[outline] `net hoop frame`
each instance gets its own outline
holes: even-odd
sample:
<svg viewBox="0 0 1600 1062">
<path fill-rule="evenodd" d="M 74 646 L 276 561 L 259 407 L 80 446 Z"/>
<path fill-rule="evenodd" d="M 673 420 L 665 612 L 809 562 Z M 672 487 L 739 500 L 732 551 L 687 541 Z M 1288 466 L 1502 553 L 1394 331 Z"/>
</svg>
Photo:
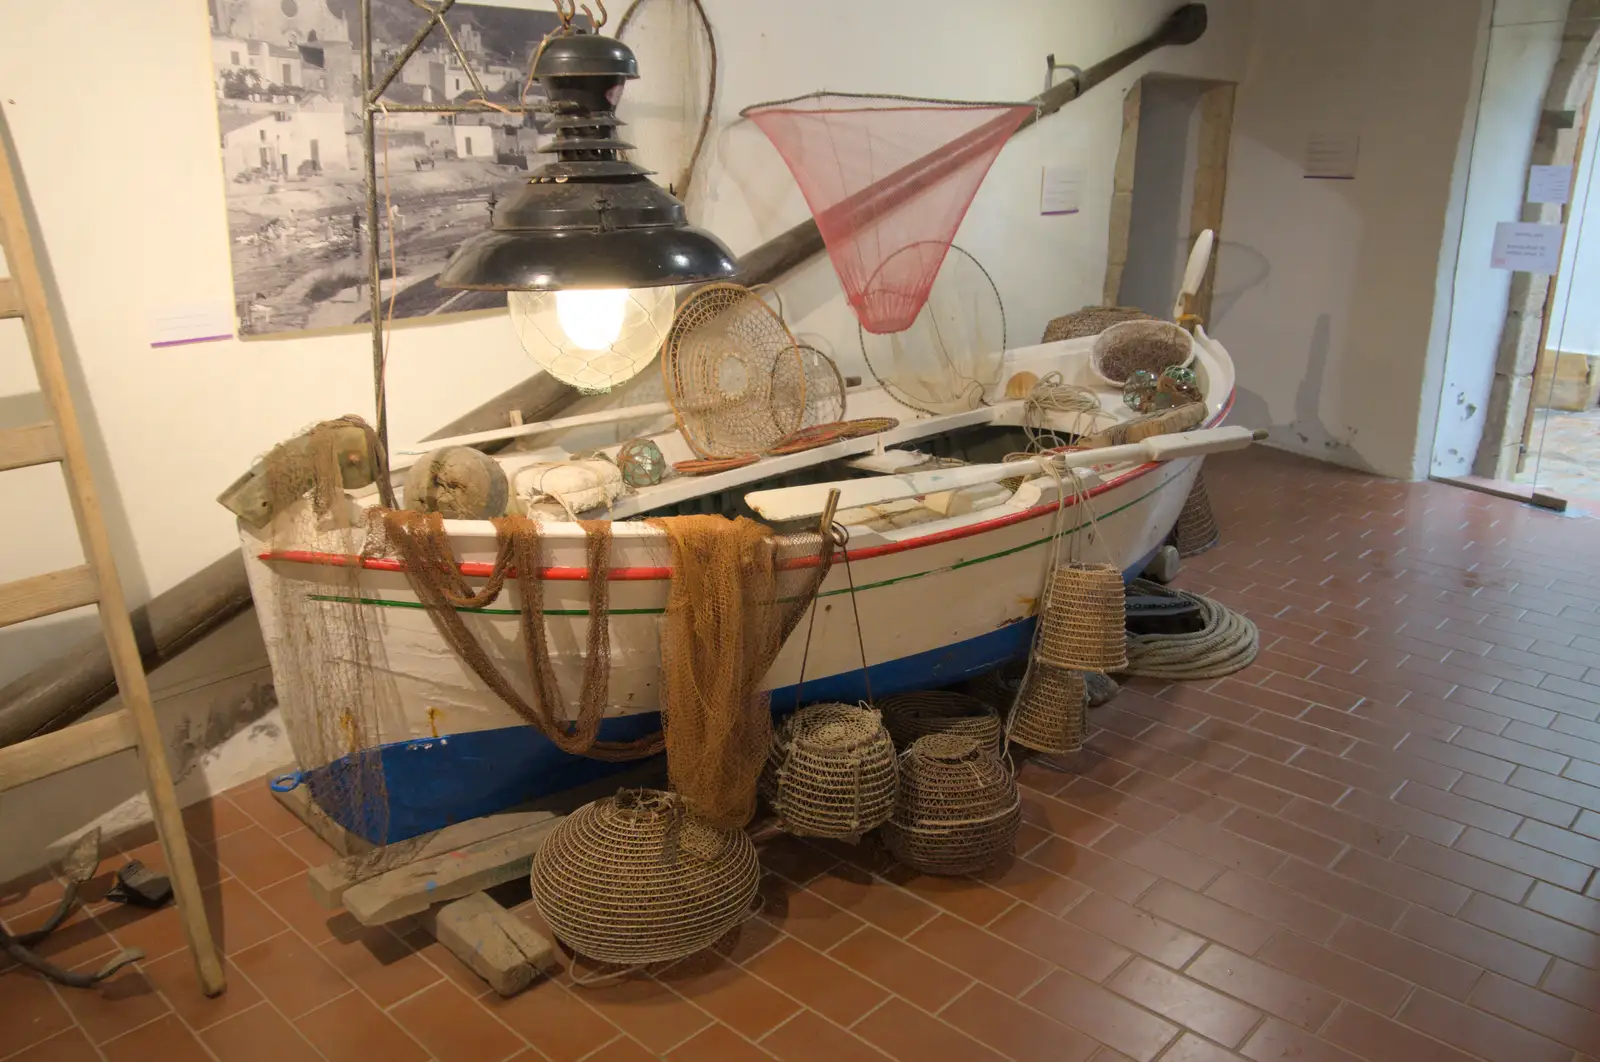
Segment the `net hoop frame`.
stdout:
<svg viewBox="0 0 1600 1062">
<path fill-rule="evenodd" d="M 793 424 L 778 432 L 778 439 L 799 428 L 804 421 L 806 406 L 806 371 L 800 345 L 784 320 L 754 289 L 735 283 L 718 282 L 704 285 L 694 290 L 677 308 L 672 325 L 662 343 L 658 358 L 667 400 L 672 409 L 679 433 L 698 457 L 705 460 L 742 458 L 750 455 L 749 451 L 737 453 L 717 453 L 708 449 L 688 423 L 694 412 L 685 415 L 683 397 L 675 383 L 679 348 L 688 326 L 679 327 L 698 299 L 708 302 L 716 298 L 740 296 L 742 306 L 759 307 L 750 311 L 759 315 L 764 313 L 777 328 L 787 341 L 785 352 L 777 356 L 766 383 L 767 407 L 772 410 L 771 396 L 777 385 L 777 362 L 792 356 L 799 385 L 796 414 Z"/>
<path fill-rule="evenodd" d="M 953 109 L 986 109 L 998 107 L 1028 107 L 1036 112 L 1040 109 L 1037 103 L 1023 100 L 1003 101 L 978 101 L 916 96 L 899 94 L 849 92 L 821 89 L 807 93 L 785 98 L 746 105 L 738 113 L 741 118 L 750 119 L 752 111 L 783 108 L 808 100 L 830 98 L 865 100 L 886 100 L 910 103 L 938 105 Z M 819 109 L 807 113 L 820 113 L 830 109 Z M 848 108 L 882 110 L 895 108 L 863 108 Z"/>
<path fill-rule="evenodd" d="M 915 411 L 937 416 L 940 412 L 913 401 L 903 393 L 903 389 L 884 378 L 873 364 L 866 338 L 870 331 L 858 320 L 858 343 L 869 372 L 882 389 L 896 402 Z M 949 259 L 949 251 L 959 251 L 981 272 L 993 292 L 999 312 L 1001 330 L 999 351 L 1003 370 L 1008 332 L 1007 321 L 1003 299 L 991 274 L 973 254 L 952 241 L 947 247 L 938 272 L 942 272 Z M 894 252 L 880 263 L 879 271 L 895 256 L 922 243 L 937 244 L 938 241 L 917 241 Z M 930 287 L 929 294 L 911 327 L 915 327 L 916 322 L 927 309 L 933 291 Z M 990 404 L 986 395 L 981 394 L 976 409 Z M 900 333 L 869 333 L 876 335 L 894 335 Z M 936 273 L 934 283 L 939 281 Z"/>
</svg>

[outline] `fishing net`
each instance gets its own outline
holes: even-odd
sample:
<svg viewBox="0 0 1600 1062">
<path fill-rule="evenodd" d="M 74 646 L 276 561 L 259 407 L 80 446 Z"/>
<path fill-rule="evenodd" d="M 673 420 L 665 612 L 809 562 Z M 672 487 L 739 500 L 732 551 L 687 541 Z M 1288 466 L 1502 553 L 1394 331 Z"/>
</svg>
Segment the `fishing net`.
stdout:
<svg viewBox="0 0 1600 1062">
<path fill-rule="evenodd" d="M 896 751 L 879 712 L 868 708 L 830 702 L 803 708 L 790 715 L 776 732 L 761 778 L 762 793 L 779 817 L 783 829 L 792 834 L 854 841 L 886 820 L 893 810 L 898 782 Z"/>
<path fill-rule="evenodd" d="M 813 346 L 799 344 L 799 349 L 803 371 L 804 384 L 802 428 L 837 422 L 843 418 L 846 406 L 846 385 L 835 362 Z"/>
<path fill-rule="evenodd" d="M 906 750 L 919 738 L 932 734 L 951 734 L 972 737 L 985 747 L 998 750 L 1002 741 L 1001 719 L 996 711 L 975 697 L 953 691 L 921 691 L 895 694 L 876 701 L 897 749 Z"/>
<path fill-rule="evenodd" d="M 541 524 L 517 514 L 496 519 L 497 554 L 490 576 L 477 590 L 462 576 L 440 514 L 378 509 L 372 511 L 375 543 L 402 559 L 406 576 L 442 638 L 492 692 L 562 751 L 604 760 L 628 760 L 654 754 L 663 747 L 660 733 L 628 742 L 598 741 L 597 736 L 607 705 L 610 660 L 609 593 L 611 522 L 602 520 L 582 522 L 587 541 L 590 615 L 582 683 L 575 714 L 571 717 L 552 668 L 543 605 Z M 513 579 L 521 600 L 520 629 L 532 697 L 526 697 L 499 669 L 457 610 L 485 608 L 498 599 L 508 579 Z"/>
<path fill-rule="evenodd" d="M 1173 542 L 1181 557 L 1190 557 L 1206 551 L 1216 545 L 1220 537 L 1220 531 L 1214 517 L 1206 487 L 1203 470 L 1197 473 L 1194 483 L 1177 520 L 1173 533 Z"/>
<path fill-rule="evenodd" d="M 362 603 L 359 565 L 318 568 L 315 583 L 281 574 L 273 580 L 273 615 L 262 614 L 263 633 L 270 652 L 275 690 L 302 778 L 309 782 L 314 800 L 347 829 L 379 845 L 388 840 L 388 796 L 381 752 L 386 733 L 399 724 L 389 716 L 397 702 L 383 657 L 372 608 Z M 345 487 L 371 481 L 373 469 L 361 470 L 364 460 L 371 460 L 386 494 L 389 474 L 373 430 L 357 416 L 320 423 L 303 436 L 277 446 L 262 459 L 268 510 L 275 515 L 268 532 L 272 551 L 311 550 L 349 556 L 362 554 L 367 529 L 360 507 L 345 494 Z"/>
<path fill-rule="evenodd" d="M 1047 325 L 1041 341 L 1045 343 L 1097 335 L 1113 325 L 1136 320 L 1154 320 L 1154 316 L 1134 307 L 1110 306 L 1085 306 L 1081 310 L 1054 318 Z"/>
<path fill-rule="evenodd" d="M 771 699 L 761 684 L 769 665 L 811 602 L 831 563 L 831 543 L 817 533 L 775 536 L 767 527 L 745 518 L 693 515 L 649 520 L 666 534 L 671 550 L 671 582 L 661 636 L 662 710 L 670 782 L 691 814 L 708 825 L 732 830 L 744 826 L 753 816 L 758 780 L 772 741 Z"/>
<path fill-rule="evenodd" d="M 1021 822 L 1020 794 L 1013 774 L 993 750 L 971 737 L 954 734 L 932 734 L 919 739 L 900 757 L 901 784 L 893 815 L 884 827 L 884 838 L 889 851 L 903 864 L 925 873 L 945 875 L 971 874 L 984 868 L 1012 847 Z"/>
<path fill-rule="evenodd" d="M 800 426 L 806 411 L 806 374 L 798 346 L 781 317 L 749 289 L 733 284 L 710 284 L 698 290 L 681 305 L 663 348 L 661 363 L 666 392 L 684 437 L 699 458 L 727 458 L 760 452 Z"/>
<path fill-rule="evenodd" d="M 858 329 L 862 353 L 870 372 L 892 398 L 911 409 L 938 414 L 975 409 L 1000 390 L 1007 336 L 1003 303 L 992 278 L 975 257 L 952 243 L 913 320 L 896 332 L 878 335 L 863 325 Z M 916 246 L 893 252 L 890 262 L 919 252 Z"/>
<path fill-rule="evenodd" d="M 1087 728 L 1087 691 L 1083 672 L 1055 667 L 1041 662 L 1029 670 L 1024 687 L 1014 705 L 1008 721 L 1007 736 L 1014 743 L 1045 753 L 1071 753 L 1081 749 Z"/>
<path fill-rule="evenodd" d="M 757 125 L 777 149 L 796 180 L 819 229 L 851 307 L 864 328 L 879 335 L 909 328 L 922 308 L 950 244 L 978 188 L 1003 145 L 1035 108 L 1028 104 L 966 102 L 893 96 L 820 93 L 754 105 L 740 111 Z"/>
<path fill-rule="evenodd" d="M 630 160 L 660 175 L 678 199 L 687 201 L 698 160 L 706 142 L 715 100 L 718 76 L 718 57 L 711 25 L 700 0 L 633 0 L 619 20 L 614 36 L 629 45 L 644 76 L 630 83 L 615 107 L 617 116 L 628 126 L 628 138 L 636 145 L 629 153 Z"/>
<path fill-rule="evenodd" d="M 599 961 L 632 966 L 678 959 L 709 946 L 745 919 L 759 887 L 760 869 L 754 845 L 741 829 L 716 829 L 693 817 L 679 794 L 643 789 L 622 791 L 576 810 L 553 829 L 534 857 L 530 883 L 541 913 L 557 937 L 578 953 Z"/>
</svg>

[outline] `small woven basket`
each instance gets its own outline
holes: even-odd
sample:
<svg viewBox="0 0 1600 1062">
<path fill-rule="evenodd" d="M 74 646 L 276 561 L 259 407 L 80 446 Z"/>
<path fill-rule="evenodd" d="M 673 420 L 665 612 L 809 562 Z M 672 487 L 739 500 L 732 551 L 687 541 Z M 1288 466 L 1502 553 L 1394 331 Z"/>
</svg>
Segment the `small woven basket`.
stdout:
<svg viewBox="0 0 1600 1062">
<path fill-rule="evenodd" d="M 1190 557 L 1206 551 L 1216 545 L 1220 537 L 1220 531 L 1215 521 L 1205 484 L 1203 470 L 1197 474 L 1187 499 L 1177 519 L 1173 534 L 1173 542 L 1181 557 Z"/>
<path fill-rule="evenodd" d="M 962 684 L 961 691 L 992 707 L 1003 719 L 1009 714 L 1021 690 L 1026 671 L 1026 660 L 1013 660 Z"/>
<path fill-rule="evenodd" d="M 932 734 L 953 734 L 971 737 L 998 754 L 1003 740 L 1001 719 L 998 713 L 986 703 L 970 695 L 952 691 L 920 691 L 892 695 L 876 701 L 896 748 L 903 751 L 920 738 Z"/>
<path fill-rule="evenodd" d="M 1087 729 L 1087 692 L 1084 673 L 1039 662 L 1032 667 L 1009 719 L 1007 735 L 1012 742 L 1044 753 L 1071 753 L 1081 750 Z"/>
<path fill-rule="evenodd" d="M 942 875 L 961 875 L 980 871 L 1013 846 L 1022 815 L 1017 784 L 1011 771 L 992 750 L 970 737 L 947 733 L 922 736 L 900 757 L 901 784 L 893 815 L 883 828 L 885 844 L 896 859 L 919 872 Z"/>
<path fill-rule="evenodd" d="M 709 946 L 746 917 L 758 887 L 760 870 L 754 846 L 742 830 L 718 830 L 691 819 L 677 794 L 639 788 L 585 805 L 555 826 L 534 858 L 530 884 L 539 909 L 555 934 L 578 954 L 607 963 L 635 965 L 679 959 Z"/>
<path fill-rule="evenodd" d="M 1055 667 L 1105 673 L 1126 668 L 1125 599 L 1121 572 L 1112 564 L 1069 563 L 1058 566 L 1049 576 L 1035 653 L 1036 658 Z"/>
<path fill-rule="evenodd" d="M 898 783 L 897 759 L 893 743 L 878 710 L 832 703 L 804 707 L 785 720 L 774 734 L 771 751 L 761 777 L 761 791 L 780 819 L 782 828 L 792 834 L 853 841 L 883 823 L 892 814 Z"/>
</svg>

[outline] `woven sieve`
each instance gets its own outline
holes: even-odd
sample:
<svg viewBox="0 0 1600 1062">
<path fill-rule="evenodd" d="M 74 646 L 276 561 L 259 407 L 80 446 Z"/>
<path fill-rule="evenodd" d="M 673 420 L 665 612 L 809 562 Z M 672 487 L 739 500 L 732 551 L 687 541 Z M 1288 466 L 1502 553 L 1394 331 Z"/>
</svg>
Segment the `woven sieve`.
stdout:
<svg viewBox="0 0 1600 1062">
<path fill-rule="evenodd" d="M 777 729 L 761 780 L 761 790 L 788 833 L 852 841 L 883 823 L 892 812 L 898 779 L 895 748 L 877 710 L 829 702 L 797 710 Z"/>
<path fill-rule="evenodd" d="M 1018 789 L 1013 773 L 994 752 L 968 736 L 947 733 L 922 736 L 900 757 L 901 784 L 893 816 L 884 826 L 883 837 L 890 852 L 902 863 L 924 873 L 947 875 L 969 874 L 983 869 L 1012 847 L 1022 818 Z"/>
<path fill-rule="evenodd" d="M 630 965 L 676 960 L 708 946 L 747 917 L 761 873 L 753 844 L 742 830 L 717 830 L 689 818 L 677 794 L 641 788 L 583 805 L 554 828 L 534 858 L 531 879 L 534 896 L 553 933 L 577 953 L 602 962 Z"/>
</svg>

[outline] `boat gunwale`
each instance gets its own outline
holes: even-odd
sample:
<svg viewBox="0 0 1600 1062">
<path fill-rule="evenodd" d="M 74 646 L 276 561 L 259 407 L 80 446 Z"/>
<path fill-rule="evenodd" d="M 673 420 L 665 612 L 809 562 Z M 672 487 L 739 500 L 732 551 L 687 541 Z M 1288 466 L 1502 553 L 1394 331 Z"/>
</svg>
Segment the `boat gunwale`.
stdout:
<svg viewBox="0 0 1600 1062">
<path fill-rule="evenodd" d="M 1027 509 L 909 539 L 848 549 L 835 560 L 863 561 L 976 536 L 1050 514 L 1062 505 L 1076 506 L 1077 496 L 1046 502 Z M 404 562 L 395 559 L 306 550 L 268 550 L 257 555 L 261 561 L 328 567 L 358 567 L 368 571 L 405 572 Z M 654 581 L 671 579 L 671 566 L 623 566 L 610 568 L 608 581 Z M 1086 496 L 1092 499 L 1157 470 L 1164 462 L 1146 462 L 1090 489 Z M 589 568 L 554 566 L 541 569 L 537 578 L 548 581 L 589 581 Z M 457 562 L 457 571 L 466 578 L 487 578 L 494 573 L 494 564 L 487 562 Z M 1209 428 L 1220 423 L 1232 409 L 1237 392 L 1233 389 L 1217 412 L 1201 426 Z M 664 537 L 664 533 L 642 521 L 620 524 L 641 529 L 626 537 Z M 819 557 L 807 556 L 780 563 L 782 571 L 819 565 Z M 467 536 L 488 537 L 479 531 L 464 532 L 450 528 L 451 524 L 489 525 L 489 521 L 445 521 L 452 537 Z"/>
</svg>

